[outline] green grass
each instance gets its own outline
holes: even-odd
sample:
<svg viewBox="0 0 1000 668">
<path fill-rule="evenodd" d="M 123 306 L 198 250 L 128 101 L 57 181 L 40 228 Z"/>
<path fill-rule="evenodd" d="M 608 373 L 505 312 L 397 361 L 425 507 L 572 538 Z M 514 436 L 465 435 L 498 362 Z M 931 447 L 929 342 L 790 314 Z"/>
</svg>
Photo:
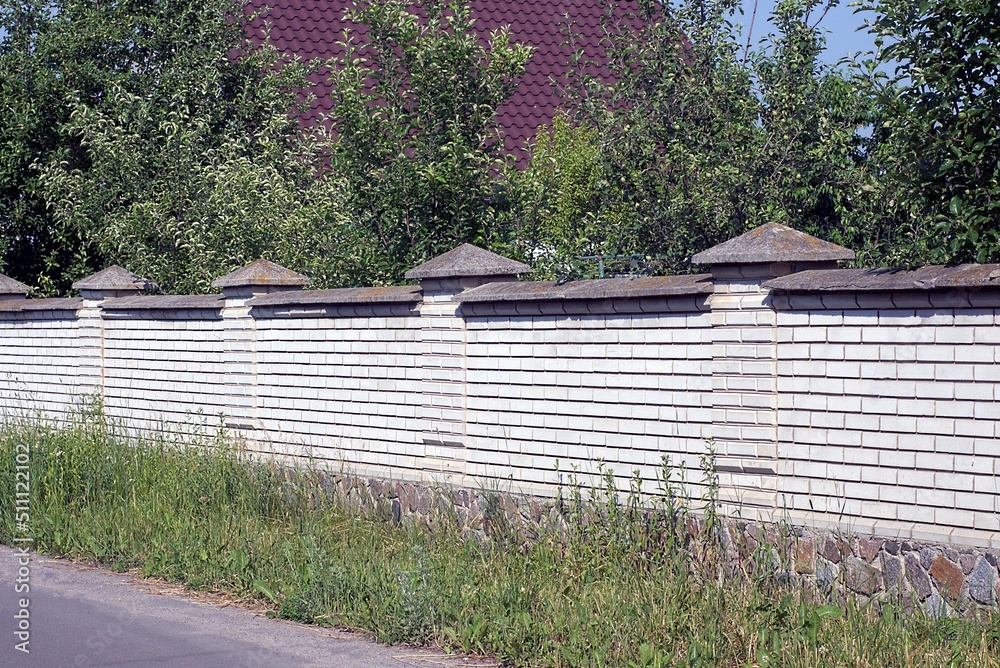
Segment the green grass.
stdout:
<svg viewBox="0 0 1000 668">
<path fill-rule="evenodd" d="M 119 438 L 97 413 L 60 429 L 29 422 L 0 425 L 0 498 L 14 498 L 14 445 L 27 442 L 31 448 L 32 534 L 39 551 L 98 562 L 240 597 L 267 599 L 282 617 L 359 629 L 386 643 L 435 644 L 467 653 L 491 653 L 506 664 L 522 666 L 617 666 L 640 668 L 675 666 L 979 666 L 1000 667 L 1000 614 L 977 620 L 937 620 L 902 613 L 894 606 L 832 605 L 807 589 L 780 585 L 768 572 L 735 577 L 725 573 L 711 534 L 682 541 L 685 510 L 670 493 L 661 496 L 652 513 L 639 510 L 636 494 L 620 502 L 605 491 L 593 490 L 591 503 L 571 493 L 562 530 L 528 532 L 492 510 L 489 532 L 461 531 L 447 503 L 426 522 L 395 521 L 389 506 L 359 507 L 335 495 L 329 477 L 310 469 L 291 474 L 275 465 L 251 461 L 240 449 L 220 438 L 180 448 L 167 440 Z M 15 533 L 10 503 L 0 525 L 0 541 L 9 542 Z"/>
</svg>

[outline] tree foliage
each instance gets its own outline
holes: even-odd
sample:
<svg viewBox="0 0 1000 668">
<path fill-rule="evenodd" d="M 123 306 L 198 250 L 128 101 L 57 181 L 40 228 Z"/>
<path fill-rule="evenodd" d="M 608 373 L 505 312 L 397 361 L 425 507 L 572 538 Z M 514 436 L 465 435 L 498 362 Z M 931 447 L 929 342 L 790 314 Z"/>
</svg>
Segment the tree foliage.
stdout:
<svg viewBox="0 0 1000 668">
<path fill-rule="evenodd" d="M 477 243 L 533 263 L 536 277 L 594 276 L 596 264 L 580 257 L 625 258 L 607 271 L 688 272 L 690 255 L 767 221 L 781 222 L 858 250 L 861 265 L 1000 259 L 997 72 L 1000 67 L 997 7 L 984 0 L 868 0 L 876 31 L 887 41 L 878 58 L 898 66 L 895 77 L 880 78 L 874 61 L 850 71 L 821 63 L 824 43 L 817 19 L 834 0 L 779 0 L 770 19 L 770 34 L 755 47 L 744 43 L 736 27 L 738 0 L 609 0 L 603 44 L 612 76 L 604 80 L 582 60 L 560 84 L 566 110 L 537 139 L 528 169 L 516 170 L 506 153 L 495 112 L 511 94 L 530 54 L 502 30 L 481 41 L 466 0 L 361 1 L 349 16 L 362 30 L 346 34 L 343 55 L 325 63 L 298 63 L 250 40 L 254 24 L 236 1 L 0 0 L 0 270 L 50 294 L 65 291 L 72 280 L 114 261 L 156 280 L 170 291 L 205 291 L 212 279 L 262 255 L 312 276 L 317 286 L 395 282 L 407 269 L 464 241 Z M 332 85 L 331 132 L 303 130 L 294 113 L 307 98 L 312 67 L 328 72 Z"/>
<path fill-rule="evenodd" d="M 58 8 L 43 0 L 0 1 L 0 29 L 5 34 L 0 40 L 0 98 L 3 115 L 0 119 L 0 269 L 30 284 L 40 286 L 45 293 L 64 286 L 72 278 L 94 265 L 95 247 L 76 230 L 62 228 L 54 223 L 41 188 L 37 164 L 58 154 L 67 165 L 86 167 L 87 159 L 78 141 L 70 140 L 59 131 L 68 118 L 67 95 L 75 90 L 82 99 L 99 99 L 109 80 L 127 76 L 126 58 L 117 50 L 105 49 L 106 41 L 100 36 L 110 29 L 99 25 L 95 17 L 87 19 L 74 7 Z M 54 31 L 53 11 L 63 10 L 58 21 L 75 21 L 78 31 Z M 103 52 L 103 63 L 97 56 Z"/>
<path fill-rule="evenodd" d="M 511 173 L 512 199 L 519 205 L 507 219 L 514 222 L 510 231 L 514 236 L 500 249 L 507 255 L 523 257 L 529 261 L 536 277 L 547 278 L 557 276 L 564 279 L 578 275 L 580 269 L 578 258 L 592 252 L 594 244 L 590 236 L 603 225 L 596 217 L 601 208 L 601 193 L 606 186 L 606 176 L 598 157 L 597 133 L 592 129 L 576 125 L 563 113 L 554 118 L 551 131 L 542 131 L 537 138 L 530 163 L 524 171 Z"/>
<path fill-rule="evenodd" d="M 566 97 L 578 130 L 571 134 L 557 124 L 551 138 L 540 140 L 529 173 L 536 179 L 535 192 L 542 202 L 526 209 L 515 233 L 527 253 L 560 245 L 560 237 L 574 239 L 578 255 L 647 255 L 660 259 L 661 271 L 688 271 L 690 255 L 767 221 L 778 221 L 847 245 L 872 248 L 871 255 L 880 256 L 899 229 L 879 174 L 875 138 L 861 131 L 878 117 L 867 81 L 820 63 L 824 40 L 809 15 L 823 8 L 814 1 L 782 0 L 771 17 L 773 32 L 759 49 L 744 48 L 731 21 L 738 4 L 731 0 L 692 0 L 680 3 L 640 2 L 640 16 L 613 21 L 622 12 L 609 12 L 605 44 L 613 74 L 611 81 L 585 75 L 584 68 L 568 84 Z M 569 203 L 581 210 L 571 231 L 560 221 Z M 585 140 L 588 145 L 571 157 L 564 150 Z M 579 166 L 581 156 L 590 156 L 590 168 Z M 571 174 L 586 174 L 582 182 Z"/>
<path fill-rule="evenodd" d="M 333 103 L 331 114 L 335 134 L 330 143 L 331 169 L 350 183 L 350 208 L 359 234 L 371 239 L 378 251 L 368 281 L 398 279 L 406 269 L 464 242 L 490 244 L 503 211 L 509 206 L 502 140 L 495 117 L 497 108 L 511 95 L 527 61 L 528 49 L 510 44 L 507 32 L 495 32 L 483 46 L 474 30 L 468 1 L 426 0 L 419 5 L 403 0 L 386 0 L 361 4 L 349 17 L 368 31 L 364 42 L 348 39 L 344 56 L 330 63 Z"/>
<path fill-rule="evenodd" d="M 0 197 L 0 234 L 5 241 L 4 263 L 8 272 L 49 292 L 65 289 L 67 282 L 114 260 L 174 291 L 206 291 L 212 279 L 263 255 L 297 268 L 310 268 L 321 282 L 339 282 L 342 272 L 337 254 L 342 183 L 318 178 L 319 152 L 291 115 L 307 73 L 303 65 L 281 58 L 272 49 L 252 47 L 242 5 L 206 0 L 181 3 L 128 0 L 100 3 L 78 0 L 3 2 L 2 24 L 8 33 L 0 52 L 4 106 L 14 110 L 0 125 Z"/>
<path fill-rule="evenodd" d="M 917 237 L 923 259 L 935 262 L 1000 262 L 1000 55 L 1000 6 L 993 0 L 880 0 L 863 4 L 863 8 L 876 14 L 872 26 L 881 39 L 880 62 L 894 69 L 894 75 L 880 87 L 884 127 L 895 169 L 888 173 L 904 186 L 908 202 L 922 224 Z"/>
</svg>

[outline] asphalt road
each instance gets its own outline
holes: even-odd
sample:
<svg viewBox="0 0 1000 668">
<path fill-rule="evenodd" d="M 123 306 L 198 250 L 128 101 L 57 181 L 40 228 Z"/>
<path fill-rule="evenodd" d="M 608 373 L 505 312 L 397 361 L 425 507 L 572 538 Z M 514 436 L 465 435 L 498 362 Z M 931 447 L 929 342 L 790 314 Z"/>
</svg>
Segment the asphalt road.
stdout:
<svg viewBox="0 0 1000 668">
<path fill-rule="evenodd" d="M 389 668 L 491 665 L 484 662 L 405 648 L 384 647 L 343 632 L 273 619 L 246 608 L 228 605 L 220 598 L 205 600 L 176 587 L 32 554 L 26 579 L 19 560 L 24 559 L 15 548 L 0 545 L 0 667 L 212 668 L 299 667 Z M 28 654 L 16 649 L 27 638 Z M 29 589 L 20 593 L 15 589 L 27 584 Z"/>
</svg>

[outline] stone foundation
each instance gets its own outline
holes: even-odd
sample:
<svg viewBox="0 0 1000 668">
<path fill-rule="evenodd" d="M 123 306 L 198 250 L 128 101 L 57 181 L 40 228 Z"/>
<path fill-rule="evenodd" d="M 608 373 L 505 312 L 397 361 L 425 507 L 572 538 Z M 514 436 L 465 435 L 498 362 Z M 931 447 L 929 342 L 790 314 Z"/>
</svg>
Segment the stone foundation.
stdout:
<svg viewBox="0 0 1000 668">
<path fill-rule="evenodd" d="M 822 596 L 841 603 L 849 596 L 861 602 L 893 602 L 912 612 L 918 610 L 933 617 L 972 614 L 1000 604 L 1000 577 L 997 551 L 881 537 L 806 530 L 783 524 L 762 524 L 734 518 L 722 518 L 718 538 L 725 555 L 725 566 L 731 576 L 769 576 L 791 585 L 803 585 Z M 472 538 L 485 539 L 500 532 L 524 545 L 553 531 L 566 531 L 568 512 L 575 502 L 511 494 L 507 492 L 421 484 L 325 473 L 320 475 L 329 494 L 356 507 L 371 509 L 395 521 L 411 521 L 431 524 L 444 515 L 455 521 L 458 529 Z M 704 527 L 704 516 L 684 516 L 676 528 L 693 551 Z"/>
<path fill-rule="evenodd" d="M 783 567 L 791 580 L 804 580 L 815 585 L 818 590 L 838 596 L 852 595 L 864 601 L 873 600 L 901 603 L 907 609 L 919 608 L 931 616 L 952 615 L 997 605 L 1000 600 L 1000 578 L 998 574 L 998 552 L 964 547 L 956 548 L 943 544 L 896 540 L 884 537 L 792 530 L 789 536 L 782 541 L 777 527 L 763 527 L 727 520 L 730 545 L 784 547 Z M 733 549 L 730 557 L 742 560 L 747 557 L 747 549 Z"/>
</svg>

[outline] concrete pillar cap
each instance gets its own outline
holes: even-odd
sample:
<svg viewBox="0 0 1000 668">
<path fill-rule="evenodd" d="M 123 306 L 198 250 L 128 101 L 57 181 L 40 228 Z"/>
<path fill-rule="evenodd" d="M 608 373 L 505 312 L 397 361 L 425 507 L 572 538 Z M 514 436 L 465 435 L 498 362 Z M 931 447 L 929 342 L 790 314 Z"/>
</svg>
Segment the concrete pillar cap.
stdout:
<svg viewBox="0 0 1000 668">
<path fill-rule="evenodd" d="M 26 298 L 29 287 L 5 275 L 0 274 L 0 301 L 16 299 L 22 299 Z"/>
<path fill-rule="evenodd" d="M 440 279 L 501 276 L 512 277 L 529 272 L 531 268 L 522 263 L 504 257 L 471 244 L 465 243 L 406 272 L 405 279 Z"/>
<path fill-rule="evenodd" d="M 310 279 L 303 275 L 288 269 L 266 259 L 259 259 L 212 282 L 212 288 L 231 288 L 255 286 L 281 286 L 293 288 L 299 288 L 307 284 Z"/>
<path fill-rule="evenodd" d="M 71 288 L 79 290 L 85 299 L 101 300 L 112 297 L 132 296 L 140 292 L 154 290 L 158 288 L 157 284 L 149 279 L 143 278 L 117 265 L 113 265 L 105 269 L 73 283 Z"/>
<path fill-rule="evenodd" d="M 802 264 L 807 263 L 828 263 L 837 261 L 854 259 L 855 253 L 850 249 L 825 241 L 778 223 L 771 222 L 763 225 L 744 234 L 694 255 L 691 260 L 693 264 L 714 265 L 732 265 L 786 263 Z"/>
</svg>

